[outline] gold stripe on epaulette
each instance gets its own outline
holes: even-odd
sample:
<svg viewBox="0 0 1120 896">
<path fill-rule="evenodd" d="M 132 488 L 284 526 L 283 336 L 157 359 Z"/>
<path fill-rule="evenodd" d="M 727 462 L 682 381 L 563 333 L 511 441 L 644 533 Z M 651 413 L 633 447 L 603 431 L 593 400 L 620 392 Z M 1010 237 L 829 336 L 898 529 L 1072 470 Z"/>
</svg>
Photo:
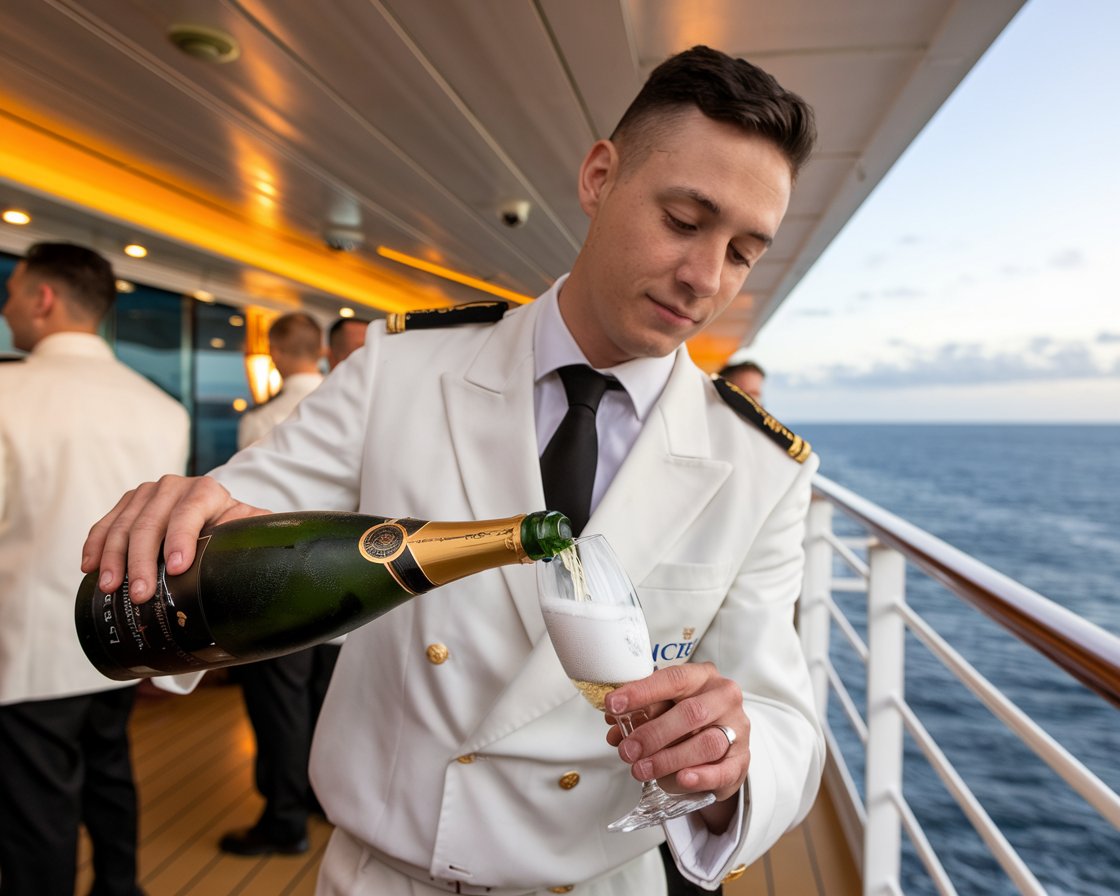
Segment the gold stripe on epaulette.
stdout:
<svg viewBox="0 0 1120 896">
<path fill-rule="evenodd" d="M 808 441 L 795 434 L 770 414 L 751 396 L 745 393 L 733 383 L 716 375 L 711 376 L 716 385 L 732 393 L 739 405 L 729 402 L 732 408 L 744 419 L 759 426 L 793 459 L 799 463 L 804 463 L 812 454 L 811 446 Z M 717 388 L 726 401 L 727 396 Z"/>
<path fill-rule="evenodd" d="M 396 312 L 388 314 L 386 318 L 386 332 L 392 334 L 402 333 L 407 330 L 427 329 L 464 324 L 481 323 L 493 323 L 500 319 L 509 308 L 509 303 L 502 301 L 477 301 L 448 306 L 405 312 Z"/>
</svg>

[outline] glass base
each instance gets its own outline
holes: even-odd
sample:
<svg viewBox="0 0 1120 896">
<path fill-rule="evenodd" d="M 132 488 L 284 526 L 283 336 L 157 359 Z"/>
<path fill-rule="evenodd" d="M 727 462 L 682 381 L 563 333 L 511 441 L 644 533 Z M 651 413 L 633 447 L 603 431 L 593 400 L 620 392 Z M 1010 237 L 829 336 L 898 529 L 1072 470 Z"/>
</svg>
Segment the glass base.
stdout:
<svg viewBox="0 0 1120 896">
<path fill-rule="evenodd" d="M 710 792 L 702 793 L 669 794 L 653 782 L 648 782 L 643 787 L 642 797 L 638 805 L 626 815 L 609 824 L 607 830 L 613 832 L 628 832 L 658 825 L 667 820 L 687 814 L 710 805 L 716 801 L 715 794 Z"/>
</svg>

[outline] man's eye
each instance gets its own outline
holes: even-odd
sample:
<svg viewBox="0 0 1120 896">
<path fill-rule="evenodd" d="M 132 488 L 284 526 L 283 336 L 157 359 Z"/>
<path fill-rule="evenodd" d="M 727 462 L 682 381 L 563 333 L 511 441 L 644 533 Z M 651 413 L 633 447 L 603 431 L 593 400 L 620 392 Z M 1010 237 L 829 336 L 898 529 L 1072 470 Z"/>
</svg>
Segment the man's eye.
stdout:
<svg viewBox="0 0 1120 896">
<path fill-rule="evenodd" d="M 751 268 L 752 262 L 744 256 L 733 246 L 729 246 L 728 253 L 730 260 L 735 264 L 744 265 Z"/>
<path fill-rule="evenodd" d="M 664 216 L 667 224 L 672 228 L 682 232 L 692 232 L 697 229 L 696 225 L 684 221 L 676 217 L 672 213 L 665 211 Z"/>
</svg>

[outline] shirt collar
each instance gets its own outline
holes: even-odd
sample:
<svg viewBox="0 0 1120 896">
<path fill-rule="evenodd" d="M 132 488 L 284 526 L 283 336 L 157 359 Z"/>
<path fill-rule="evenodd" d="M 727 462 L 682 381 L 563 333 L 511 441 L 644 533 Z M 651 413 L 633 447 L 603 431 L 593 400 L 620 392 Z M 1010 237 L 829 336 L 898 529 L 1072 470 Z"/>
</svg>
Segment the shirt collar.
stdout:
<svg viewBox="0 0 1120 896">
<path fill-rule="evenodd" d="M 535 381 L 539 383 L 541 379 L 561 367 L 571 364 L 589 364 L 563 319 L 558 306 L 558 296 L 567 278 L 566 274 L 556 281 L 551 288 L 536 300 L 540 305 L 534 334 Z M 599 372 L 615 377 L 623 386 L 633 405 L 638 419 L 644 421 L 663 390 L 671 374 L 675 361 L 675 352 L 663 357 L 637 358 L 609 368 L 599 369 Z"/>
<path fill-rule="evenodd" d="M 113 358 L 112 348 L 97 334 L 74 331 L 65 331 L 51 334 L 38 341 L 29 355 L 36 357 L 50 357 L 77 356 L 101 358 Z"/>
</svg>

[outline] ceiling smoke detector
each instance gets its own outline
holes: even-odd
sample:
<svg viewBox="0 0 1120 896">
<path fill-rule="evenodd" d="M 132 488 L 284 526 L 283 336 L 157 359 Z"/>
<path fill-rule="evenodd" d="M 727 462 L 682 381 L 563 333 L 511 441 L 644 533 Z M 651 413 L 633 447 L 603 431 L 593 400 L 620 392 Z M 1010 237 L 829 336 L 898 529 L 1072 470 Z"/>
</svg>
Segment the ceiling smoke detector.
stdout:
<svg viewBox="0 0 1120 896">
<path fill-rule="evenodd" d="M 221 29 L 197 25 L 176 24 L 170 27 L 167 33 L 168 38 L 176 47 L 189 56 L 206 62 L 223 63 L 233 61 L 240 55 L 240 46 L 235 37 Z"/>
</svg>

